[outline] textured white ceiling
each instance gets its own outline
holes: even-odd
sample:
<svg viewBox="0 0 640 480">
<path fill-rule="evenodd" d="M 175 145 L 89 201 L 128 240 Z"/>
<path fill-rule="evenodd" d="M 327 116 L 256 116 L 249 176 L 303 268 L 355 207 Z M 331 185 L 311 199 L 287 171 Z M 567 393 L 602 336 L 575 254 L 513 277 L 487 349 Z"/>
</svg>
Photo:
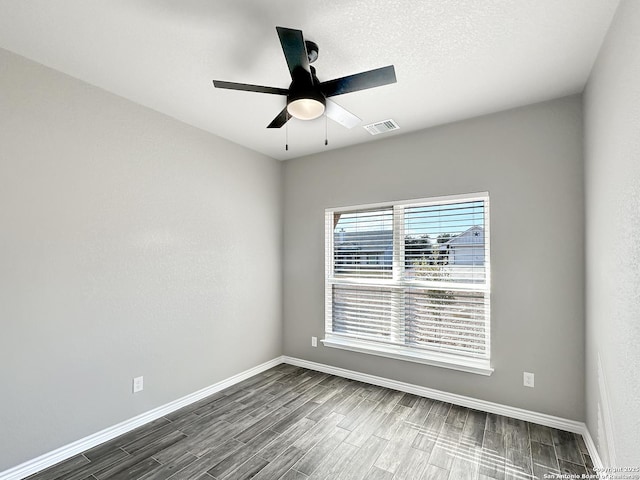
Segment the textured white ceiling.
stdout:
<svg viewBox="0 0 640 480">
<path fill-rule="evenodd" d="M 320 56 L 315 64 L 321 81 L 391 64 L 395 65 L 398 83 L 333 98 L 336 102 L 362 118 L 363 124 L 393 118 L 402 128 L 389 136 L 582 91 L 619 0 L 281 0 L 274 2 L 255 0 L 0 0 L 0 46 L 94 85 L 275 158 L 285 159 L 376 139 L 359 126 L 349 130 L 328 120 L 329 147 L 324 146 L 325 119 L 288 122 L 289 152 L 284 152 L 285 130 L 264 128 L 285 105 L 285 97 L 213 88 L 211 80 L 215 79 L 288 88 L 290 78 L 274 26 L 302 29 L 306 38 L 319 44 Z"/>
</svg>

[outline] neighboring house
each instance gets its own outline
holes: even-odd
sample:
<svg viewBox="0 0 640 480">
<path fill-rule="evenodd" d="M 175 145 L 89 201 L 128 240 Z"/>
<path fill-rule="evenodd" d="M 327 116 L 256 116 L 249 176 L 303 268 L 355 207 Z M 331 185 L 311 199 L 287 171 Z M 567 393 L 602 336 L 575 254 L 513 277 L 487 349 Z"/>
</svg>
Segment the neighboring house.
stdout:
<svg viewBox="0 0 640 480">
<path fill-rule="evenodd" d="M 393 235 L 391 230 L 372 230 L 353 232 L 337 231 L 334 236 L 337 272 L 345 272 L 355 267 L 379 270 L 381 265 L 384 269 L 391 269 L 393 258 Z M 485 240 L 484 229 L 480 226 L 474 226 L 441 244 L 439 248 L 441 253 L 439 263 L 441 265 L 458 266 L 484 266 L 485 258 Z"/>
<path fill-rule="evenodd" d="M 441 251 L 445 252 L 447 265 L 472 265 L 477 266 L 484 265 L 485 246 L 484 229 L 480 226 L 474 226 L 449 240 L 440 247 Z"/>
</svg>

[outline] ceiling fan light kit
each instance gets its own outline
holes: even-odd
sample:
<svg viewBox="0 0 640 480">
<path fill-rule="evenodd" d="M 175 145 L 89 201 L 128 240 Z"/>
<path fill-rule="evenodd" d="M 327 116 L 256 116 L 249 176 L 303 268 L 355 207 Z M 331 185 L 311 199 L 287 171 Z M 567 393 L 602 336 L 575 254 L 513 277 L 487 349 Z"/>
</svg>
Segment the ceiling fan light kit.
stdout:
<svg viewBox="0 0 640 480">
<path fill-rule="evenodd" d="M 290 100 L 287 106 L 287 110 L 290 115 L 301 120 L 312 120 L 318 118 L 324 113 L 326 101 L 323 99 L 307 98 L 298 98 L 300 99 Z"/>
<path fill-rule="evenodd" d="M 283 27 L 276 27 L 285 58 L 293 81 L 287 89 L 213 80 L 214 86 L 218 88 L 282 95 L 286 95 L 287 99 L 286 106 L 272 121 L 266 128 L 280 128 L 292 117 L 302 120 L 313 120 L 323 115 L 350 129 L 362 121 L 356 116 L 327 98 L 343 94 L 390 84 L 397 82 L 393 65 L 323 82 L 318 81 L 315 68 L 309 65 L 318 58 L 319 49 L 315 43 L 304 40 L 302 31 Z"/>
</svg>

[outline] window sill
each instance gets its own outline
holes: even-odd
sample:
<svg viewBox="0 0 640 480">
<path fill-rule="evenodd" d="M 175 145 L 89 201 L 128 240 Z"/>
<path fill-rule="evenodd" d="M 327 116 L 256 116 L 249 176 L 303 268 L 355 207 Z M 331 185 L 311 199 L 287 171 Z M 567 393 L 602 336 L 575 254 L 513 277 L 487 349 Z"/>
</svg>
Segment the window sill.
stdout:
<svg viewBox="0 0 640 480">
<path fill-rule="evenodd" d="M 489 360 L 476 359 L 459 357 L 453 355 L 434 352 L 417 351 L 413 350 L 354 339 L 335 336 L 327 334 L 325 339 L 321 340 L 324 345 L 328 347 L 375 355 L 395 359 L 430 365 L 445 368 L 482 375 L 489 376 L 494 372 Z"/>
</svg>

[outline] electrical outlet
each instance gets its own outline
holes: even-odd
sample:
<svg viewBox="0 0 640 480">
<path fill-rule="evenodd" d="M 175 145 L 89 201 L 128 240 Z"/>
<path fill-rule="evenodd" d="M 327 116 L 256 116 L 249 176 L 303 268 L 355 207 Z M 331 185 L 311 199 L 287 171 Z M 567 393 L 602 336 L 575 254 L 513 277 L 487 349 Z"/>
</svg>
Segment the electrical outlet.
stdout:
<svg viewBox="0 0 640 480">
<path fill-rule="evenodd" d="M 311 343 L 312 347 L 317 347 L 317 337 L 313 336 L 311 338 Z"/>
<path fill-rule="evenodd" d="M 133 378 L 133 393 L 136 393 L 141 391 L 144 389 L 143 376 L 141 376 Z"/>
<path fill-rule="evenodd" d="M 527 372 L 523 372 L 523 382 L 524 386 L 532 388 L 534 388 L 534 373 Z"/>
</svg>

